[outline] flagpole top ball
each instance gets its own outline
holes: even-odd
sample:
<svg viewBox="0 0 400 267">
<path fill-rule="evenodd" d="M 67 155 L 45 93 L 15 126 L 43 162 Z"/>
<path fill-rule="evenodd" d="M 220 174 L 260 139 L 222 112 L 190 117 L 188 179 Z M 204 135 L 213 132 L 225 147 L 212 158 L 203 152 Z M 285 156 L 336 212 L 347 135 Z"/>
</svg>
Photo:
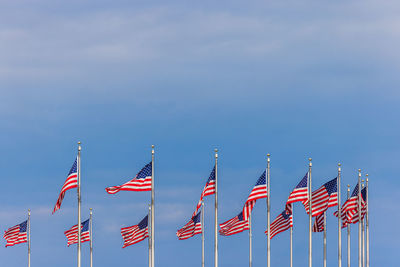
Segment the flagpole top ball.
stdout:
<svg viewBox="0 0 400 267">
<path fill-rule="evenodd" d="M 81 151 L 81 143 L 82 142 L 78 141 L 78 151 Z"/>
<path fill-rule="evenodd" d="M 215 153 L 219 152 L 218 151 L 218 149 L 214 149 Z"/>
<path fill-rule="evenodd" d="M 341 163 L 338 163 L 339 168 L 341 165 Z"/>
<path fill-rule="evenodd" d="M 155 146 L 153 145 L 150 146 L 154 149 Z"/>
<path fill-rule="evenodd" d="M 309 158 L 309 161 L 312 161 L 312 158 Z"/>
</svg>

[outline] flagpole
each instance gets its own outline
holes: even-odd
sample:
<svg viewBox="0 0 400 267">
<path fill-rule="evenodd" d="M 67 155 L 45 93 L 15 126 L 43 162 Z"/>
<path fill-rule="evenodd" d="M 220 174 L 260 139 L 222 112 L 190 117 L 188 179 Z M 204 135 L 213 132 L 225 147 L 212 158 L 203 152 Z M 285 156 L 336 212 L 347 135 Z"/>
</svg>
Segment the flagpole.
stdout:
<svg viewBox="0 0 400 267">
<path fill-rule="evenodd" d="M 351 224 L 347 223 L 347 267 L 351 267 L 351 249 L 350 232 L 350 225 Z M 348 183 L 347 188 L 347 199 L 351 198 L 350 197 L 350 186 Z"/>
<path fill-rule="evenodd" d="M 78 185 L 77 189 L 78 203 L 78 241 L 77 248 L 78 252 L 77 259 L 77 266 L 80 267 L 81 267 L 81 144 L 80 140 L 78 143 L 78 178 Z"/>
<path fill-rule="evenodd" d="M 28 267 L 32 266 L 31 265 L 31 258 L 30 260 L 31 256 L 31 232 L 30 221 L 31 211 L 32 210 L 28 209 Z"/>
<path fill-rule="evenodd" d="M 323 262 L 323 266 L 326 267 L 327 265 L 327 246 L 326 231 L 327 233 L 326 228 L 327 224 L 326 219 L 326 212 L 324 212 L 324 218 L 323 225 L 324 229 L 323 240 L 323 246 L 324 244 L 323 251 L 324 255 Z"/>
<path fill-rule="evenodd" d="M 293 230 L 294 220 L 293 222 L 294 218 L 293 214 L 294 210 L 292 205 L 292 227 L 290 227 L 290 267 L 293 267 Z"/>
<path fill-rule="evenodd" d="M 252 267 L 252 225 L 251 216 L 251 212 L 250 212 L 248 220 L 249 220 L 249 267 Z"/>
<path fill-rule="evenodd" d="M 202 212 L 201 217 L 202 233 L 202 267 L 206 266 L 205 265 L 205 234 L 204 219 L 205 213 L 204 215 L 205 210 L 204 205 L 204 201 L 202 201 Z"/>
<path fill-rule="evenodd" d="M 215 259 L 214 266 L 217 267 L 218 267 L 218 149 L 213 150 L 215 151 L 215 230 L 214 243 L 215 241 L 214 248 L 214 254 Z"/>
<path fill-rule="evenodd" d="M 361 218 L 360 216 L 359 221 L 361 223 L 362 227 L 362 266 L 365 267 L 365 233 L 364 218 Z M 364 189 L 364 180 L 362 180 L 363 184 L 362 185 L 362 189 Z"/>
<path fill-rule="evenodd" d="M 154 245 L 155 247 L 154 240 L 154 197 L 154 189 L 155 185 L 154 176 L 154 157 L 155 159 L 154 152 L 154 145 L 152 145 L 152 175 L 151 194 L 151 261 L 152 267 L 156 266 L 155 265 L 154 258 Z"/>
<path fill-rule="evenodd" d="M 92 218 L 93 220 L 92 216 L 93 212 L 92 214 L 92 208 L 90 208 L 90 267 L 93 267 L 93 229 Z"/>
<path fill-rule="evenodd" d="M 366 226 L 366 267 L 369 267 L 369 202 L 368 204 L 369 196 L 368 178 L 368 174 L 366 174 L 366 205 L 367 203 L 366 212 L 366 216 L 365 214 L 366 222 L 365 220 Z"/>
<path fill-rule="evenodd" d="M 361 192 L 361 169 L 358 169 L 358 221 L 359 219 L 358 226 L 358 266 L 361 267 L 362 267 L 362 259 L 361 261 L 362 256 L 361 253 L 362 255 L 361 232 Z"/>
<path fill-rule="evenodd" d="M 270 155 L 268 152 L 267 157 L 267 200 L 267 232 L 268 230 L 267 239 L 267 267 L 270 267 L 271 248 L 270 241 Z"/>
<path fill-rule="evenodd" d="M 311 174 L 312 168 L 312 160 L 313 159 L 309 158 L 309 171 L 308 176 L 309 174 L 308 185 L 308 190 L 309 208 L 309 267 L 312 267 L 312 178 Z"/>
<path fill-rule="evenodd" d="M 148 266 L 151 267 L 152 267 L 151 250 L 151 224 L 150 225 L 149 221 L 151 222 L 151 204 L 149 204 L 148 207 L 148 229 L 150 229 L 149 233 L 148 244 Z"/>
<path fill-rule="evenodd" d="M 338 267 L 341 267 L 342 265 L 342 245 L 341 226 L 342 223 L 341 218 L 341 163 L 338 163 L 338 171 L 337 184 L 338 204 Z"/>
</svg>

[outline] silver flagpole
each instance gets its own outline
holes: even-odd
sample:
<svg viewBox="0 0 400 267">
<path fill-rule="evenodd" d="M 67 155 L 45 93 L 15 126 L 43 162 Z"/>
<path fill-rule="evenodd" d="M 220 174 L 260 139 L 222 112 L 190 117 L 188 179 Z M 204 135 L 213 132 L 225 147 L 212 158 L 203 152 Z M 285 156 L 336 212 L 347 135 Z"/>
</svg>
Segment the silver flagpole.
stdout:
<svg viewBox="0 0 400 267">
<path fill-rule="evenodd" d="M 218 149 L 215 149 L 215 230 L 214 243 L 215 241 L 214 247 L 215 259 L 214 266 L 217 267 L 218 267 L 218 153 Z"/>
<path fill-rule="evenodd" d="M 350 253 L 351 249 L 350 232 L 350 225 L 351 224 L 347 223 L 347 267 L 350 267 L 351 265 L 351 255 Z M 350 197 L 350 186 L 348 183 L 347 188 L 347 199 L 351 198 Z"/>
<path fill-rule="evenodd" d="M 78 142 L 78 163 L 78 185 L 77 189 L 78 203 L 78 239 L 77 250 L 78 248 L 77 265 L 79 267 L 81 267 L 81 145 L 80 147 L 81 142 Z"/>
<path fill-rule="evenodd" d="M 148 229 L 150 229 L 150 231 L 148 230 L 149 237 L 148 238 L 148 266 L 150 267 L 152 266 L 151 253 L 151 204 L 149 204 L 148 207 Z"/>
<path fill-rule="evenodd" d="M 362 225 L 362 266 L 365 267 L 365 233 L 364 218 L 359 218 L 360 221 Z M 362 189 L 364 189 L 364 180 L 362 180 L 363 184 L 362 185 Z"/>
<path fill-rule="evenodd" d="M 267 267 L 270 267 L 271 250 L 270 239 L 270 155 L 268 152 L 267 157 L 267 179 L 266 183 L 267 181 L 267 232 L 268 230 L 267 237 Z"/>
<path fill-rule="evenodd" d="M 252 225 L 251 216 L 251 212 L 250 212 L 248 220 L 249 220 L 249 267 L 252 267 Z"/>
<path fill-rule="evenodd" d="M 311 174 L 312 168 L 312 160 L 313 159 L 309 158 L 309 171 L 308 176 L 309 174 L 308 185 L 308 190 L 309 208 L 309 267 L 312 267 L 312 178 Z"/>
<path fill-rule="evenodd" d="M 32 266 L 31 265 L 31 259 L 30 261 L 31 255 L 31 233 L 30 220 L 31 212 L 29 208 L 28 210 L 28 223 L 27 221 L 28 227 L 28 267 Z"/>
<path fill-rule="evenodd" d="M 324 255 L 323 262 L 323 266 L 326 267 L 327 265 L 327 247 L 326 230 L 326 224 L 327 226 L 326 219 L 326 212 L 324 212 L 324 218 L 323 225 L 324 229 L 323 240 L 323 251 Z"/>
<path fill-rule="evenodd" d="M 366 174 L 366 204 L 367 202 L 365 219 L 366 227 L 366 267 L 369 267 L 369 202 L 368 204 L 369 196 L 368 178 L 368 174 Z"/>
<path fill-rule="evenodd" d="M 361 169 L 359 169 L 358 172 L 358 217 L 359 221 L 358 226 L 359 233 L 358 234 L 358 266 L 361 267 L 362 267 L 362 253 L 361 234 L 361 204 Z"/>
<path fill-rule="evenodd" d="M 204 220 L 205 214 L 204 201 L 202 201 L 202 212 L 201 217 L 202 233 L 202 267 L 206 266 L 205 265 L 205 233 Z"/>
<path fill-rule="evenodd" d="M 155 244 L 154 243 L 154 230 L 155 226 L 154 221 L 154 189 L 155 185 L 154 176 L 155 178 L 154 171 L 154 157 L 155 159 L 154 152 L 154 145 L 152 145 L 152 175 L 151 194 L 151 259 L 152 267 L 156 266 L 155 265 L 155 261 L 154 254 L 155 253 L 154 248 Z"/>
<path fill-rule="evenodd" d="M 341 165 L 342 164 L 338 163 L 338 171 L 337 184 L 338 204 L 338 267 L 341 267 L 342 265 L 342 247 L 341 228 L 341 223 L 342 225 L 341 216 Z"/>
<path fill-rule="evenodd" d="M 293 267 L 293 226 L 291 227 L 290 228 L 290 267 Z M 292 224 L 294 225 L 294 217 L 293 215 L 294 211 L 293 206 L 292 207 Z"/>
<path fill-rule="evenodd" d="M 92 220 L 93 222 L 92 213 L 93 215 L 92 208 L 90 208 L 90 209 L 90 267 L 93 267 L 93 225 Z"/>
</svg>

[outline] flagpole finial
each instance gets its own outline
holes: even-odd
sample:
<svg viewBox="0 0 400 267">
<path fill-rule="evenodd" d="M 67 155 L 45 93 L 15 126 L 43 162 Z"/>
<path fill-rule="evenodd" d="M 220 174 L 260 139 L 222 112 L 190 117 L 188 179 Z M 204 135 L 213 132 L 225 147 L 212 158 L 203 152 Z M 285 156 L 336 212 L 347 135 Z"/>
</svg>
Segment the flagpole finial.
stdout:
<svg viewBox="0 0 400 267">
<path fill-rule="evenodd" d="M 341 163 L 338 163 L 339 168 L 341 165 Z"/>
<path fill-rule="evenodd" d="M 78 141 L 78 151 L 81 151 L 81 143 L 82 142 Z"/>
<path fill-rule="evenodd" d="M 338 163 L 338 171 L 341 171 L 341 163 Z"/>
<path fill-rule="evenodd" d="M 350 184 L 348 184 L 347 187 L 347 191 L 350 191 Z"/>
<path fill-rule="evenodd" d="M 218 149 L 214 149 L 215 154 L 215 158 L 218 158 Z"/>
<path fill-rule="evenodd" d="M 28 209 L 28 215 L 30 215 L 31 211 L 31 209 Z"/>
<path fill-rule="evenodd" d="M 312 158 L 311 157 L 307 160 L 309 160 L 309 165 L 311 168 L 312 164 Z"/>
<path fill-rule="evenodd" d="M 94 209 L 90 208 L 90 212 L 92 215 L 92 210 Z"/>
<path fill-rule="evenodd" d="M 152 145 L 151 144 L 152 152 L 153 156 L 154 154 L 154 147 L 156 146 Z"/>
<path fill-rule="evenodd" d="M 368 172 L 366 175 L 366 182 L 368 182 Z"/>
</svg>

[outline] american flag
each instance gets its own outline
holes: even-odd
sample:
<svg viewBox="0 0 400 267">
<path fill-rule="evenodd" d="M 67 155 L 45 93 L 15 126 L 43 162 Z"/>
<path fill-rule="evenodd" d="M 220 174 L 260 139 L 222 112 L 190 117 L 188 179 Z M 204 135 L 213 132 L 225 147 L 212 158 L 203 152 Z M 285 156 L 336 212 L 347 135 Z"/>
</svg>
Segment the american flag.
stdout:
<svg viewBox="0 0 400 267">
<path fill-rule="evenodd" d="M 345 224 L 350 223 L 354 224 L 359 222 L 358 205 L 355 207 L 357 208 L 347 211 Z M 363 188 L 361 191 L 361 219 L 363 219 L 366 213 L 367 204 L 366 199 L 367 195 L 366 194 L 366 188 Z"/>
<path fill-rule="evenodd" d="M 71 244 L 75 244 L 78 243 L 78 225 L 74 225 L 68 230 L 64 232 L 64 233 L 67 238 L 67 244 L 68 248 Z M 90 241 L 90 237 L 89 224 L 90 220 L 89 219 L 81 223 L 81 243 L 85 242 Z"/>
<path fill-rule="evenodd" d="M 326 183 L 317 190 L 312 193 L 312 216 L 316 216 L 321 214 L 325 212 L 329 207 L 337 206 L 338 205 L 337 182 L 337 178 L 335 178 L 330 181 Z M 309 213 L 309 204 L 308 199 L 303 201 L 303 203 L 305 207 L 307 213 Z"/>
<path fill-rule="evenodd" d="M 200 200 L 199 201 L 193 214 L 192 213 L 192 217 L 195 216 L 201 207 L 202 203 L 204 197 L 207 196 L 214 194 L 215 194 L 215 166 L 214 166 L 207 181 L 205 186 L 201 194 Z"/>
<path fill-rule="evenodd" d="M 243 216 L 243 212 L 242 212 L 238 214 L 238 215 L 231 219 L 219 225 L 221 229 L 219 231 L 220 235 L 227 236 L 239 233 L 245 230 L 249 230 L 249 222 L 248 220 L 244 220 Z"/>
<path fill-rule="evenodd" d="M 131 226 L 129 227 L 121 228 L 121 234 L 124 240 L 123 248 L 137 243 L 149 237 L 148 226 L 148 216 L 145 217 L 140 221 L 138 225 Z"/>
<path fill-rule="evenodd" d="M 243 218 L 244 220 L 248 220 L 250 214 L 255 204 L 257 199 L 266 198 L 267 196 L 266 175 L 266 174 L 265 170 L 257 181 L 249 196 L 244 205 L 243 212 Z"/>
<path fill-rule="evenodd" d="M 70 189 L 75 188 L 78 186 L 77 167 L 77 159 L 76 159 L 71 168 L 69 172 L 66 180 L 62 188 L 59 196 L 55 206 L 52 213 L 53 214 L 58 210 L 60 209 L 66 191 Z"/>
<path fill-rule="evenodd" d="M 271 239 L 276 235 L 282 232 L 287 230 L 292 227 L 293 227 L 293 219 L 292 214 L 288 214 L 286 210 L 285 210 L 280 214 L 279 214 L 275 220 L 271 223 L 270 228 L 271 233 L 270 238 Z M 266 236 L 268 233 L 268 228 L 265 232 Z"/>
<path fill-rule="evenodd" d="M 324 230 L 324 215 L 323 213 L 318 215 L 315 218 L 312 231 L 315 232 L 323 232 Z"/>
<path fill-rule="evenodd" d="M 341 212 L 341 216 L 343 224 L 342 223 L 342 228 L 346 227 L 348 223 L 357 223 L 358 221 L 358 191 L 359 193 L 358 183 L 357 183 L 349 199 L 342 205 Z M 365 188 L 361 190 L 361 213 L 362 217 L 365 215 L 366 211 L 366 188 Z M 334 214 L 337 218 L 338 216 L 338 211 L 335 211 Z"/>
<path fill-rule="evenodd" d="M 14 246 L 14 245 L 27 242 L 27 221 L 24 221 L 24 222 L 13 227 L 12 227 L 5 231 L 4 236 L 7 242 L 6 245 L 6 247 L 10 246 Z"/>
<path fill-rule="evenodd" d="M 179 240 L 184 240 L 194 236 L 194 235 L 201 234 L 202 232 L 202 227 L 200 218 L 201 214 L 201 210 L 198 214 L 191 218 L 191 220 L 184 226 L 179 230 L 178 230 L 176 234 Z"/>
<path fill-rule="evenodd" d="M 135 176 L 135 178 L 128 182 L 122 185 L 118 186 L 114 186 L 106 188 L 107 193 L 112 194 L 114 194 L 120 191 L 151 191 L 152 169 L 152 162 L 151 162 L 141 169 L 139 173 Z"/>
<path fill-rule="evenodd" d="M 292 205 L 289 204 L 297 202 L 302 201 L 300 202 L 307 201 L 308 199 L 308 171 L 306 174 L 299 183 L 290 194 L 286 203 L 286 210 L 288 213 L 292 213 Z"/>
</svg>

